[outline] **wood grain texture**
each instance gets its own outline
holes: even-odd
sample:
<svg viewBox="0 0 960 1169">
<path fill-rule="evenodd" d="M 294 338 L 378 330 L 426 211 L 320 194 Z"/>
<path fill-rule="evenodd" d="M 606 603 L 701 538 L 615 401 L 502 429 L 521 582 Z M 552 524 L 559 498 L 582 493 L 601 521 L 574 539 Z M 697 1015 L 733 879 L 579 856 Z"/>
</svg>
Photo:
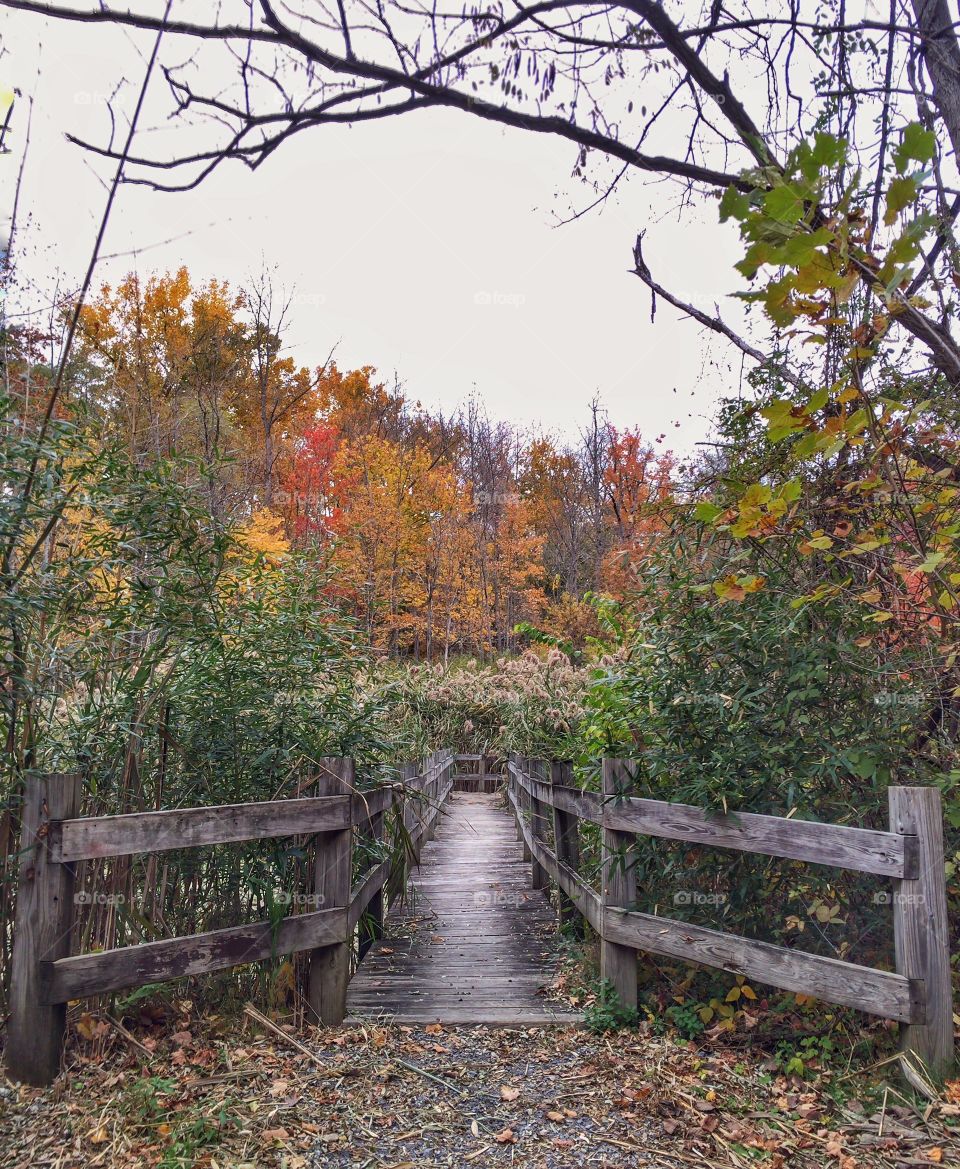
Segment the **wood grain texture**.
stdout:
<svg viewBox="0 0 960 1169">
<path fill-rule="evenodd" d="M 515 759 L 508 762 L 508 772 L 528 795 L 535 797 L 545 803 L 571 813 L 579 819 L 587 820 L 600 824 L 603 819 L 603 797 L 598 793 L 564 785 L 552 785 L 529 774 L 522 765 L 522 760 Z"/>
<path fill-rule="evenodd" d="M 531 774 L 516 762 L 509 764 L 513 776 L 528 795 L 577 816 L 615 830 L 802 861 L 894 878 L 908 877 L 918 870 L 917 841 L 903 834 L 744 812 L 716 813 L 690 805 L 632 797 L 604 799 L 596 793 L 564 785 L 548 785 Z M 626 759 L 623 764 L 629 772 L 637 765 Z"/>
<path fill-rule="evenodd" d="M 580 875 L 558 860 L 543 842 L 534 841 L 527 826 L 523 824 L 521 830 L 526 836 L 527 845 L 546 869 L 550 877 L 574 904 L 582 917 L 599 933 L 601 926 L 601 901 L 599 895 L 585 883 Z M 516 796 L 513 792 L 509 792 L 509 800 L 515 804 Z"/>
<path fill-rule="evenodd" d="M 359 824 L 388 810 L 392 807 L 396 794 L 394 785 L 388 784 L 372 790 L 356 792 L 352 798 L 352 816 L 354 824 Z"/>
<path fill-rule="evenodd" d="M 317 947 L 311 952 L 307 981 L 307 1002 L 312 1015 L 327 1027 L 341 1023 L 346 1013 L 346 998 L 350 975 L 351 947 L 350 938 L 343 938 Z M 352 826 L 318 834 L 314 846 L 314 868 L 312 890 L 319 906 L 326 908 L 343 907 L 345 921 L 351 899 L 352 857 Z M 354 761 L 349 758 L 324 758 L 319 761 L 319 776 L 316 786 L 319 795 L 340 796 L 353 792 L 355 786 Z"/>
<path fill-rule="evenodd" d="M 602 832 L 602 856 L 601 981 L 610 986 L 619 1003 L 631 1011 L 637 1007 L 637 956 L 634 948 L 617 940 L 607 928 L 610 910 L 629 909 L 636 903 L 636 877 L 632 862 L 634 839 L 633 833 L 622 832 L 605 825 Z M 629 793 L 630 773 L 627 761 L 615 759 L 604 759 L 602 765 L 602 783 L 605 806 Z"/>
<path fill-rule="evenodd" d="M 374 898 L 381 895 L 383 887 L 390 873 L 392 863 L 388 860 L 384 860 L 367 871 L 363 878 L 355 885 L 351 893 L 350 905 L 348 917 L 351 928 L 355 927 Z M 378 936 L 382 933 L 382 916 L 378 926 Z"/>
<path fill-rule="evenodd" d="M 604 825 L 617 830 L 764 855 L 780 857 L 890 877 L 901 877 L 916 869 L 917 860 L 914 842 L 901 834 L 742 812 L 715 814 L 694 806 L 637 798 L 607 802 L 603 816 Z"/>
<path fill-rule="evenodd" d="M 573 874 L 578 874 L 580 863 L 579 834 L 577 816 L 557 804 L 556 795 L 558 788 L 568 787 L 573 771 L 573 763 L 558 761 L 551 763 L 550 782 L 553 796 L 552 809 L 554 851 L 558 865 L 563 867 Z M 558 895 L 561 926 L 572 930 L 579 936 L 583 936 L 583 918 L 576 902 L 564 887 L 563 882 L 558 880 L 559 891 Z"/>
<path fill-rule="evenodd" d="M 524 863 L 508 813 L 501 809 L 497 795 L 453 791 L 439 821 L 435 840 L 424 845 L 421 865 L 411 873 L 405 901 L 394 905 L 387 917 L 382 944 L 374 946 L 354 976 L 348 998 L 351 1017 L 393 1017 L 406 1020 L 513 1025 L 576 1021 L 579 1016 L 547 1004 L 540 992 L 552 979 L 555 916 L 543 894 L 530 890 L 530 867 Z"/>
<path fill-rule="evenodd" d="M 919 856 L 919 869 L 912 879 L 895 882 L 893 889 L 894 932 L 897 971 L 906 978 L 923 980 L 924 1016 L 902 1030 L 901 1041 L 904 1050 L 918 1056 L 933 1077 L 940 1077 L 952 1066 L 954 1054 L 949 925 L 946 896 L 942 810 L 940 791 L 931 787 L 891 787 L 888 792 L 891 827 L 916 839 Z"/>
<path fill-rule="evenodd" d="M 390 861 L 385 859 L 371 867 L 361 882 L 351 890 L 350 904 L 348 918 L 352 929 L 362 922 L 358 942 L 358 956 L 361 962 L 371 945 L 382 937 L 385 901 L 383 887 L 391 868 Z M 363 823 L 360 834 L 362 839 L 375 850 L 382 845 L 384 837 L 384 813 L 380 812 Z"/>
<path fill-rule="evenodd" d="M 210 932 L 60 959 L 48 965 L 46 972 L 46 995 L 51 1002 L 63 1002 L 120 989 L 210 972 L 340 941 L 346 937 L 346 909 L 334 908 L 286 917 L 276 927 L 268 920 Z"/>
<path fill-rule="evenodd" d="M 351 801 L 346 795 L 137 813 L 114 816 L 66 819 L 51 826 L 51 857 L 64 862 L 193 847 L 347 828 L 351 819 Z"/>
<path fill-rule="evenodd" d="M 547 813 L 550 809 L 550 803 L 537 795 L 531 795 L 530 800 L 530 832 L 535 841 L 543 845 L 548 835 L 548 824 Z M 547 871 L 538 859 L 540 850 L 534 850 L 531 857 L 532 863 L 532 888 L 542 890 L 549 890 L 549 879 Z M 540 770 L 545 766 L 540 760 L 534 764 L 534 770 Z M 549 791 L 549 783 L 538 784 Z"/>
<path fill-rule="evenodd" d="M 18 878 L 18 889 L 11 970 L 10 1015 L 4 1054 L 7 1070 L 13 1079 L 36 1085 L 50 1084 L 59 1071 L 66 1016 L 65 1000 L 50 1000 L 43 975 L 44 965 L 70 954 L 73 915 L 74 877 L 71 869 L 52 860 L 48 851 L 50 821 L 74 817 L 79 812 L 80 782 L 76 775 L 55 774 L 41 777 L 29 777 L 25 786 Z"/>
<path fill-rule="evenodd" d="M 885 1018 L 907 1021 L 922 1013 L 922 985 L 900 975 L 742 938 L 707 928 L 656 916 L 604 907 L 604 935 L 624 946 L 726 970 L 785 990 L 803 993 L 827 1002 L 853 1007 Z"/>
</svg>

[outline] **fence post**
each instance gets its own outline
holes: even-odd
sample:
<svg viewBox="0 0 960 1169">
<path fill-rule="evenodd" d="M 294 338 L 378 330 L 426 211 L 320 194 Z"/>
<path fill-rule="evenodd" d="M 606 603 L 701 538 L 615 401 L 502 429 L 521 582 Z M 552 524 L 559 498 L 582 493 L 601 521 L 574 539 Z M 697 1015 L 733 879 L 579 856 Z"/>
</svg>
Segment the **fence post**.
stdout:
<svg viewBox="0 0 960 1169">
<path fill-rule="evenodd" d="M 436 770 L 432 786 L 431 796 L 426 806 L 426 814 L 430 820 L 425 839 L 429 841 L 434 839 L 439 812 L 438 807 L 441 793 L 446 783 L 448 771 L 448 763 L 441 753 L 436 753 L 434 757 Z"/>
<path fill-rule="evenodd" d="M 523 795 L 522 789 L 513 773 L 510 769 L 509 764 L 519 769 L 522 765 L 520 756 L 515 753 L 510 753 L 508 760 L 508 768 L 507 772 L 508 784 L 512 789 L 514 797 L 511 807 L 515 820 L 516 830 L 516 839 L 518 843 L 523 843 L 522 820 L 521 814 Z"/>
<path fill-rule="evenodd" d="M 520 814 L 518 818 L 518 837 L 522 843 L 523 860 L 528 863 L 532 861 L 532 855 L 522 831 L 524 814 L 529 812 L 531 804 L 529 795 L 525 787 L 518 780 L 517 787 L 518 806 Z M 523 775 L 529 776 L 531 758 L 524 756 L 519 756 L 517 760 L 518 768 Z"/>
<path fill-rule="evenodd" d="M 894 931 L 897 972 L 909 978 L 922 980 L 926 1014 L 922 1024 L 901 1025 L 901 1045 L 903 1052 L 916 1054 L 932 1076 L 939 1077 L 952 1065 L 954 1054 L 949 931 L 946 896 L 941 795 L 935 787 L 889 787 L 888 794 L 891 831 L 917 838 L 917 877 L 894 881 Z"/>
<path fill-rule="evenodd" d="M 54 774 L 26 779 L 18 869 L 18 888 L 11 969 L 11 1013 L 4 1056 L 11 1078 L 35 1085 L 51 1084 L 59 1071 L 66 1020 L 66 1003 L 51 1004 L 45 1001 L 42 963 L 69 956 L 74 912 L 74 872 L 71 866 L 50 861 L 46 852 L 52 821 L 76 818 L 79 811 L 81 784 L 78 775 Z"/>
<path fill-rule="evenodd" d="M 310 953 L 307 992 L 308 1004 L 316 1018 L 325 1026 L 335 1026 L 342 1022 L 346 1014 L 347 991 L 350 975 L 351 944 L 348 937 L 342 941 L 315 949 Z M 315 849 L 313 892 L 317 897 L 317 905 L 324 908 L 347 907 L 350 902 L 352 873 L 352 826 L 345 829 L 317 834 Z M 316 786 L 317 795 L 352 794 L 355 789 L 353 758 L 326 757 L 319 760 L 320 774 Z"/>
<path fill-rule="evenodd" d="M 426 831 L 425 827 L 432 801 L 433 789 L 436 777 L 436 765 L 437 757 L 436 752 L 431 752 L 423 761 L 423 781 L 420 787 L 421 797 L 416 807 L 417 855 L 418 862 L 422 851 L 422 846 L 426 836 Z"/>
<path fill-rule="evenodd" d="M 547 821 L 543 802 L 534 796 L 531 796 L 531 818 L 530 822 L 531 836 L 543 844 L 546 842 Z M 549 892 L 549 876 L 547 871 L 533 856 L 532 861 L 532 889 L 544 889 Z M 530 774 L 532 779 L 542 779 L 541 776 L 533 774 L 535 766 L 540 771 L 538 760 L 531 760 Z"/>
<path fill-rule="evenodd" d="M 558 863 L 576 874 L 580 868 L 578 822 L 576 816 L 553 805 L 553 824 L 555 848 Z M 569 927 L 578 937 L 584 935 L 583 918 L 573 901 L 558 886 L 560 928 Z M 552 786 L 570 786 L 573 770 L 572 762 L 552 761 L 550 769 L 550 782 Z"/>
<path fill-rule="evenodd" d="M 373 945 L 382 938 L 384 925 L 384 887 L 382 883 L 370 900 L 367 909 L 361 922 L 362 929 L 358 949 L 358 955 L 361 962 Z M 384 812 L 378 812 L 363 821 L 361 836 L 373 846 L 374 863 L 380 863 L 377 859 L 384 836 Z"/>
<path fill-rule="evenodd" d="M 608 908 L 630 908 L 636 901 L 636 878 L 630 856 L 634 843 L 633 834 L 609 829 L 604 825 L 602 835 L 602 862 L 601 979 L 611 984 L 617 1000 L 625 1007 L 635 1011 L 637 1004 L 637 955 L 634 948 L 611 942 L 607 939 L 606 918 Z M 616 800 L 629 794 L 629 776 L 627 761 L 604 758 L 602 762 L 602 781 L 604 821 L 609 806 Z"/>
</svg>

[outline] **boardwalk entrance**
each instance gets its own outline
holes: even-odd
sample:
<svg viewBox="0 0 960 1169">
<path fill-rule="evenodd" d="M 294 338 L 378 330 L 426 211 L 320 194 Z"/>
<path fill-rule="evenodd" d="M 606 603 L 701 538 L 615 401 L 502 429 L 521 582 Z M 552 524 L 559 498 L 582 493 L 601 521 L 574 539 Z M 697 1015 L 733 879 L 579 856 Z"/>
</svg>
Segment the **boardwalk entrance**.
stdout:
<svg viewBox="0 0 960 1169">
<path fill-rule="evenodd" d="M 624 1008 L 637 1007 L 637 951 L 709 967 L 903 1023 L 904 1068 L 949 1069 L 954 1053 L 941 800 L 939 789 L 890 787 L 890 831 L 688 806 L 633 796 L 632 785 L 639 763 L 604 758 L 599 792 L 573 786 L 571 763 L 514 757 L 494 776 L 484 756 L 459 756 L 447 749 L 398 768 L 401 778 L 359 788 L 352 758 L 323 758 L 302 781 L 312 793 L 263 802 L 82 817 L 79 776 L 31 776 L 25 790 L 5 1063 L 15 1078 L 38 1084 L 50 1083 L 59 1070 L 68 1003 L 128 988 L 200 975 L 305 951 L 305 999 L 311 1017 L 335 1027 L 347 1016 L 512 1025 L 578 1021 L 577 1014 L 551 1004 L 544 993 L 553 978 L 551 951 L 556 919 L 544 892 L 554 886 L 561 921 L 576 931 L 590 927 L 599 941 L 601 978 Z M 883 970 L 742 937 L 688 921 L 639 911 L 632 855 L 639 837 L 656 837 L 868 873 L 892 881 L 896 971 Z M 72 953 L 72 939 L 84 936 L 79 907 L 90 902 L 111 858 L 279 837 L 306 837 L 305 910 L 189 935 L 83 953 Z M 403 901 L 393 897 L 393 858 L 402 843 L 421 853 Z M 461 762 L 477 762 L 473 776 L 458 769 Z M 593 849 L 582 864 L 581 845 Z M 581 820 L 595 826 L 582 835 Z"/>
<path fill-rule="evenodd" d="M 580 1016 L 549 1003 L 542 992 L 553 978 L 551 955 L 556 939 L 556 916 L 543 891 L 531 890 L 531 870 L 516 839 L 516 827 L 499 794 L 454 791 L 437 823 L 436 838 L 424 844 L 420 866 L 411 873 L 406 900 L 387 917 L 384 938 L 368 954 L 351 982 L 347 1005 L 351 1016 L 390 1016 L 401 1020 L 461 1023 L 520 1024 L 576 1022 Z"/>
</svg>

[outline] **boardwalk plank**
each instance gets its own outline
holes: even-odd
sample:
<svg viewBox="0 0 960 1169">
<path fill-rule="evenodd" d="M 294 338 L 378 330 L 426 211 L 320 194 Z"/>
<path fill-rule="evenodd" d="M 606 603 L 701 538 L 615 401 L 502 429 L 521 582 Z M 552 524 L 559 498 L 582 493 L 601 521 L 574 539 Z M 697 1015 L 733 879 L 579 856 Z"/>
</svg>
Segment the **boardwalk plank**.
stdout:
<svg viewBox="0 0 960 1169">
<path fill-rule="evenodd" d="M 546 1001 L 542 990 L 552 981 L 556 916 L 543 892 L 531 890 L 530 864 L 524 862 L 513 824 L 497 794 L 455 791 L 438 822 L 435 840 L 424 845 L 420 867 L 411 874 L 406 901 L 388 915 L 383 940 L 372 949 L 351 982 L 347 1007 L 353 1016 L 387 1016 L 412 1021 L 439 1021 L 506 1026 L 577 1022 L 580 1016 Z"/>
</svg>

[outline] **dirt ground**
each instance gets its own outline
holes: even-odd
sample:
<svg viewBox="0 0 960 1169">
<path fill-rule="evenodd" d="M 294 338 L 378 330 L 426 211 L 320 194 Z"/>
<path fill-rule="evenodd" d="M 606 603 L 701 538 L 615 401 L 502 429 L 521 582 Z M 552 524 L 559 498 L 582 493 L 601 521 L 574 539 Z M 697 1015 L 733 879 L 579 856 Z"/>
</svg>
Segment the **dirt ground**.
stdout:
<svg viewBox="0 0 960 1169">
<path fill-rule="evenodd" d="M 827 1167 L 960 1165 L 960 1083 L 948 1084 L 938 1101 L 918 1100 L 888 1064 L 862 1075 L 825 1073 L 808 1082 L 776 1074 L 761 1054 L 695 1045 L 653 1033 L 649 1027 L 599 1037 L 577 1028 L 499 1029 L 480 1027 L 365 1025 L 330 1031 L 294 1030 L 253 1014 L 222 1028 L 174 1019 L 135 1034 L 106 1020 L 85 1017 L 68 1052 L 65 1072 L 51 1089 L 29 1089 L 0 1080 L 0 1164 L 6 1169 L 153 1166 L 231 1167 L 417 1169 L 421 1166 L 526 1166 L 553 1169 L 575 1166 Z"/>
</svg>

